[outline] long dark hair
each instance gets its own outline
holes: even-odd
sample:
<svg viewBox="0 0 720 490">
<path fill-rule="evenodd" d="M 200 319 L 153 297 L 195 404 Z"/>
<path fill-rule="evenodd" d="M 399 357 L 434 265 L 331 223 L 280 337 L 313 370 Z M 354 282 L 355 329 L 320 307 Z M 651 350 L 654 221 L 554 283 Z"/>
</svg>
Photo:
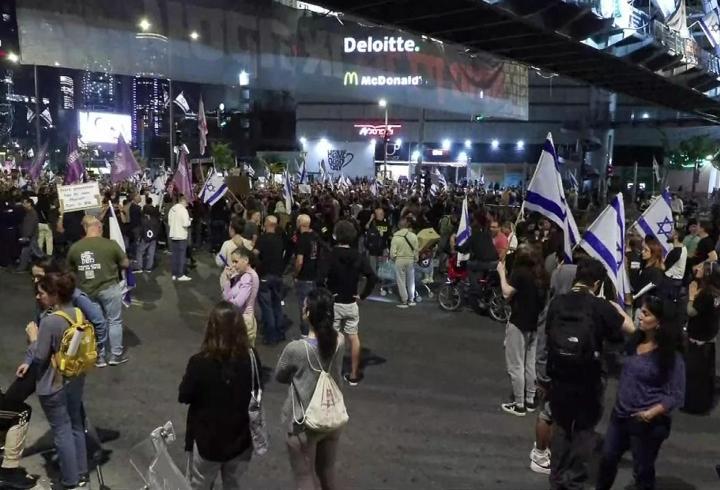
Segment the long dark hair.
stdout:
<svg viewBox="0 0 720 490">
<path fill-rule="evenodd" d="M 332 294 L 325 288 L 317 288 L 309 293 L 306 299 L 306 305 L 309 323 L 315 334 L 318 341 L 318 348 L 322 359 L 327 360 L 332 358 L 337 348 L 338 335 L 333 326 L 334 314 L 334 299 Z"/>
<path fill-rule="evenodd" d="M 665 378 L 674 367 L 676 359 L 676 353 L 682 349 L 680 323 L 677 318 L 677 313 L 673 304 L 656 296 L 649 295 L 644 298 L 642 304 L 657 319 L 659 323 L 655 336 L 655 340 L 659 357 L 659 364 L 662 378 Z M 636 333 L 636 345 L 645 340 L 646 334 L 638 329 Z"/>
<path fill-rule="evenodd" d="M 547 289 L 548 283 L 548 278 L 544 266 L 542 256 L 534 246 L 522 245 L 516 252 L 513 264 L 513 268 L 527 268 L 531 273 L 533 277 L 535 285 L 541 292 Z"/>
<path fill-rule="evenodd" d="M 204 338 L 201 348 L 201 355 L 220 361 L 248 358 L 249 341 L 245 324 L 241 312 L 227 301 L 220 301 L 214 306 L 209 315 Z"/>
</svg>

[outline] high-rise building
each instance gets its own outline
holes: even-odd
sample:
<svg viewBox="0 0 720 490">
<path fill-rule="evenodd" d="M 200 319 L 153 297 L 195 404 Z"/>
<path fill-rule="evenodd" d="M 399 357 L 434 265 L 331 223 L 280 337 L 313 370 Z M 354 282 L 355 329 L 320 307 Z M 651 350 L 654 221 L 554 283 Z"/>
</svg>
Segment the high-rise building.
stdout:
<svg viewBox="0 0 720 490">
<path fill-rule="evenodd" d="M 106 110 L 110 111 L 114 110 L 116 95 L 115 78 L 111 73 L 109 65 L 108 67 L 102 67 L 102 71 L 92 71 L 88 70 L 83 73 L 81 84 L 81 92 L 83 99 L 83 103 L 86 109 L 101 110 Z"/>
<path fill-rule="evenodd" d="M 132 81 L 132 124 L 133 140 L 139 142 L 146 138 L 159 135 L 161 130 L 164 107 L 163 100 L 163 89 L 167 82 L 154 78 L 134 77 Z"/>
</svg>

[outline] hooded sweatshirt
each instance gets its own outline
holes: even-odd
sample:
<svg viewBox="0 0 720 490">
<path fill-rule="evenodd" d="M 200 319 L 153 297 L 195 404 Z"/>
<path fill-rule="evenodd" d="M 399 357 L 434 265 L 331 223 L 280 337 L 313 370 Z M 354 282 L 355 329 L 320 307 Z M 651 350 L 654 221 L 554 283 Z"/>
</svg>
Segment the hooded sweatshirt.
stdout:
<svg viewBox="0 0 720 490">
<path fill-rule="evenodd" d="M 360 296 L 362 300 L 367 298 L 373 290 L 378 279 L 367 258 L 363 256 L 355 249 L 337 246 L 332 251 L 329 258 L 329 265 L 327 277 L 327 287 L 335 297 L 335 302 L 345 304 L 354 303 L 356 299 L 358 284 L 361 274 L 366 277 L 365 287 Z"/>
</svg>

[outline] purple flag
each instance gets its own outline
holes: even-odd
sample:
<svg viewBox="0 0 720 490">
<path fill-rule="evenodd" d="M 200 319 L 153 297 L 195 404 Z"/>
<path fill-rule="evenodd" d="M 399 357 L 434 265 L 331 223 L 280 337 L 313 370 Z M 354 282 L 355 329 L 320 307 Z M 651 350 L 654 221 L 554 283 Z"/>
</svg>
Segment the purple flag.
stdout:
<svg viewBox="0 0 720 490">
<path fill-rule="evenodd" d="M 180 149 L 180 156 L 177 169 L 173 179 L 174 186 L 177 192 L 184 195 L 190 203 L 194 198 L 192 183 L 192 177 L 190 171 L 190 166 L 187 157 L 187 153 L 184 149 Z"/>
<path fill-rule="evenodd" d="M 114 159 L 111 165 L 111 173 L 110 171 L 111 181 L 114 183 L 120 182 L 129 178 L 136 174 L 141 172 L 140 167 L 135 158 L 129 146 L 126 142 L 121 132 L 117 142 Z"/>
<path fill-rule="evenodd" d="M 40 176 L 45 160 L 49 142 L 48 139 L 41 148 L 40 148 L 32 161 L 32 163 L 28 171 L 28 174 L 32 180 L 37 180 Z"/>
<path fill-rule="evenodd" d="M 82 182 L 83 176 L 85 172 L 85 168 L 81 158 L 77 143 L 77 136 L 73 135 L 70 139 L 68 144 L 66 166 L 64 183 L 67 185 Z"/>
</svg>

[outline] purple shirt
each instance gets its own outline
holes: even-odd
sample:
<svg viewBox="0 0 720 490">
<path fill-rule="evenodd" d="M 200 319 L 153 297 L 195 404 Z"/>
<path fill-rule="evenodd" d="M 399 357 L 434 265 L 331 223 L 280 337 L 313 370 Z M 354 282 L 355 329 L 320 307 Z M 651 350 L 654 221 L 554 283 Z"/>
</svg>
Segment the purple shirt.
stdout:
<svg viewBox="0 0 720 490">
<path fill-rule="evenodd" d="M 676 352 L 674 366 L 665 377 L 661 376 L 659 361 L 659 354 L 656 349 L 650 352 L 628 356 L 625 361 L 619 383 L 615 412 L 621 418 L 631 417 L 636 413 L 646 410 L 659 403 L 664 407 L 667 413 L 683 405 L 685 390 L 685 365 L 682 356 Z"/>
<path fill-rule="evenodd" d="M 252 269 L 248 269 L 248 271 L 242 274 L 238 280 L 233 283 L 233 281 L 225 283 L 223 287 L 223 298 L 227 301 L 235 305 L 244 314 L 253 314 L 255 301 L 258 293 L 260 281 L 256 272 Z"/>
</svg>

